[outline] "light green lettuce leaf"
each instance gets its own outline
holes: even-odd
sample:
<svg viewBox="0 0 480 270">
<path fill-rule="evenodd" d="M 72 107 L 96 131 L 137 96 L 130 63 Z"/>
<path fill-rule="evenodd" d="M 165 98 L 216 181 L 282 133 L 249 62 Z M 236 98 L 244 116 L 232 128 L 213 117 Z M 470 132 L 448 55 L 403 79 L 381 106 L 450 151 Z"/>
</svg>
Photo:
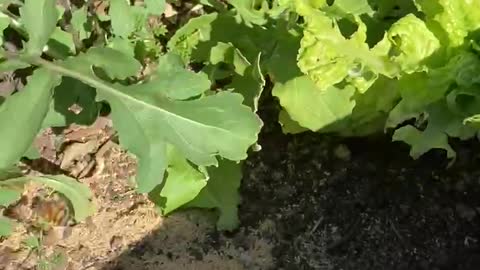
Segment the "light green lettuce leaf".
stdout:
<svg viewBox="0 0 480 270">
<path fill-rule="evenodd" d="M 355 105 L 355 101 L 351 99 L 355 91 L 354 87 L 349 87 L 342 89 L 331 87 L 325 90 L 321 91 L 308 76 L 302 76 L 294 79 L 283 84 L 277 83 L 273 90 L 273 95 L 279 98 L 280 103 L 294 121 L 298 122 L 301 126 L 314 131 L 317 131 L 344 119 L 350 115 Z"/>
<path fill-rule="evenodd" d="M 465 37 L 471 32 L 480 28 L 480 1 L 464 0 L 438 0 L 434 1 L 428 0 L 416 0 L 417 7 L 426 14 L 428 27 L 446 44 L 448 50 L 461 46 L 464 42 Z"/>
<path fill-rule="evenodd" d="M 398 69 L 397 65 L 389 61 L 387 53 L 390 45 L 386 42 L 382 42 L 373 48 L 369 48 L 369 46 L 366 42 L 366 26 L 359 17 L 355 17 L 355 22 L 358 26 L 357 31 L 347 38 L 342 34 L 336 20 L 330 18 L 319 11 L 310 16 L 305 17 L 306 25 L 299 52 L 298 59 L 298 65 L 302 72 L 310 76 L 310 77 L 320 89 L 325 89 L 344 80 L 354 85 L 361 92 L 365 92 L 378 77 L 379 74 L 391 77 L 398 73 Z"/>
<path fill-rule="evenodd" d="M 410 73 L 427 70 L 426 60 L 440 48 L 440 42 L 426 26 L 424 22 L 413 14 L 409 14 L 394 23 L 388 32 L 388 37 L 393 45 L 394 49 L 392 60 L 400 65 L 403 72 Z"/>
<path fill-rule="evenodd" d="M 449 110 L 447 105 L 444 101 L 440 101 L 431 105 L 430 105 L 426 111 L 428 115 L 428 123 L 426 127 L 423 131 L 418 129 L 411 125 L 405 126 L 396 130 L 393 136 L 393 141 L 403 141 L 411 145 L 411 149 L 410 153 L 413 158 L 417 158 L 432 149 L 441 149 L 445 150 L 449 159 L 455 160 L 456 156 L 455 152 L 448 143 L 448 137 L 457 137 L 463 139 L 468 139 L 474 136 L 477 130 L 470 126 L 464 124 L 464 118 L 460 115 L 456 114 Z"/>
<path fill-rule="evenodd" d="M 406 120 L 413 118 L 422 113 L 428 105 L 436 102 L 444 98 L 448 91 L 455 85 L 470 87 L 473 83 L 480 82 L 480 76 L 474 71 L 480 69 L 480 60 L 472 53 L 465 52 L 454 57 L 444 66 L 436 69 L 431 69 L 428 73 L 424 72 L 419 72 L 408 75 L 404 75 L 399 81 L 398 86 L 402 99 L 396 107 L 391 111 L 386 124 L 387 127 L 394 127 Z"/>
</svg>

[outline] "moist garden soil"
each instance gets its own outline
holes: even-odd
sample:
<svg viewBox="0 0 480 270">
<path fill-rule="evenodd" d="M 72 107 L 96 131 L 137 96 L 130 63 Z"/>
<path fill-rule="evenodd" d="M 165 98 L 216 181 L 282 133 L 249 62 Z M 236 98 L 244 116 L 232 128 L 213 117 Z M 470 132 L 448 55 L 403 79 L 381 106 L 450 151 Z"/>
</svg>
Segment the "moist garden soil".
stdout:
<svg viewBox="0 0 480 270">
<path fill-rule="evenodd" d="M 450 167 L 442 151 L 429 153 L 418 160 L 410 159 L 408 147 L 401 143 L 393 143 L 385 136 L 373 136 L 369 138 L 344 140 L 311 133 L 296 135 L 283 135 L 275 121 L 267 121 L 267 126 L 259 141 L 263 150 L 252 155 L 246 163 L 242 191 L 243 202 L 240 213 L 243 226 L 255 227 L 269 220 L 273 228 L 271 237 L 276 244 L 273 250 L 275 269 L 346 269 L 367 270 L 380 269 L 471 270 L 480 269 L 480 146 L 477 142 L 458 143 L 452 142 L 457 152 L 457 161 Z M 261 114 L 266 119 L 274 119 L 277 112 L 275 103 L 270 103 Z"/>
</svg>

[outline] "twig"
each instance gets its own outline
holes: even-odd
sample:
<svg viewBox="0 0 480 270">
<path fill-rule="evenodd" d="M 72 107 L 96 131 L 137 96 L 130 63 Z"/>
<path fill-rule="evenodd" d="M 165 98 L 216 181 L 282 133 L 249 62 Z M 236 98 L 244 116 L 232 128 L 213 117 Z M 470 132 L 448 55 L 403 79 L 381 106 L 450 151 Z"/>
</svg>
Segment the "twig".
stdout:
<svg viewBox="0 0 480 270">
<path fill-rule="evenodd" d="M 396 235 L 399 239 L 399 240 L 403 242 L 404 240 L 404 239 L 400 234 L 396 228 L 391 220 L 392 219 L 388 219 L 388 224 L 389 222 L 390 226 Z"/>
<path fill-rule="evenodd" d="M 94 266 L 97 262 L 91 262 L 81 268 L 80 270 L 85 270 L 90 268 Z"/>
<path fill-rule="evenodd" d="M 308 235 L 312 235 L 316 230 L 321 223 L 322 223 L 324 218 L 322 217 L 320 217 L 314 225 L 313 227 L 308 234 Z"/>
</svg>

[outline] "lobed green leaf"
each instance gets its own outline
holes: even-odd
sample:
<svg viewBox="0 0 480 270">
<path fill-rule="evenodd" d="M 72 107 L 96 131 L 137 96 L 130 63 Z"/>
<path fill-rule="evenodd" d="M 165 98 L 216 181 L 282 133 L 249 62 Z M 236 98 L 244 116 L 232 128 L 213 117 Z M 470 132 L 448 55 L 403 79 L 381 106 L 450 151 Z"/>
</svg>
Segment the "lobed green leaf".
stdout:
<svg viewBox="0 0 480 270">
<path fill-rule="evenodd" d="M 41 68 L 37 70 L 29 77 L 28 82 L 24 89 L 6 99 L 6 101 L 0 105 L 0 127 L 2 127 L 0 133 L 0 149 L 3 149 L 0 153 L 0 169 L 6 169 L 10 167 L 21 158 L 23 154 L 27 151 L 41 127 L 43 121 L 48 111 L 52 98 L 52 92 L 54 87 L 58 85 L 60 81 L 60 77 L 49 70 Z"/>
<path fill-rule="evenodd" d="M 219 210 L 219 218 L 217 222 L 217 228 L 221 230 L 232 230 L 239 226 L 238 213 L 238 205 L 240 202 L 240 196 L 238 190 L 239 189 L 242 176 L 241 169 L 241 164 L 232 161 L 224 160 L 220 160 L 218 167 L 209 167 L 208 170 L 209 179 L 207 184 L 198 195 L 195 199 L 188 203 L 186 207 L 212 208 Z"/>
<path fill-rule="evenodd" d="M 40 55 L 55 29 L 57 23 L 58 13 L 55 0 L 26 0 L 20 11 L 21 19 L 29 36 L 29 40 L 26 46 L 27 52 L 32 55 Z"/>
</svg>

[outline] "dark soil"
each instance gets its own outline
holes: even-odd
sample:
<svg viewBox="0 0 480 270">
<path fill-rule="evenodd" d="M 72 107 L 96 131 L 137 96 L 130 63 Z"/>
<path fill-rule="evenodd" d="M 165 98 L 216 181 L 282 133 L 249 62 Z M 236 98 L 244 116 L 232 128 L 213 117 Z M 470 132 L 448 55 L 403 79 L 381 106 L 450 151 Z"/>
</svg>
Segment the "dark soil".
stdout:
<svg viewBox="0 0 480 270">
<path fill-rule="evenodd" d="M 261 151 L 252 154 L 245 163 L 243 184 L 241 188 L 242 202 L 240 209 L 241 228 L 231 233 L 222 233 L 209 229 L 202 229 L 200 235 L 205 236 L 191 241 L 187 246 L 180 244 L 179 237 L 173 236 L 174 242 L 169 244 L 158 235 L 172 235 L 172 228 L 178 228 L 182 235 L 194 230 L 190 225 L 183 228 L 177 223 L 152 233 L 112 261 L 108 265 L 131 265 L 126 268 L 117 267 L 105 269 L 150 269 L 194 269 L 317 270 L 341 269 L 346 270 L 480 270 L 480 166 L 480 146 L 478 142 L 454 143 L 458 158 L 455 164 L 447 169 L 448 162 L 441 151 L 434 151 L 417 160 L 412 160 L 409 155 L 409 147 L 402 143 L 391 143 L 388 136 L 378 136 L 365 139 L 344 139 L 310 133 L 298 135 L 283 135 L 277 123 L 278 107 L 274 102 L 267 102 L 260 113 L 266 124 L 260 139 Z M 157 251 L 147 251 L 174 247 L 179 243 L 161 263 L 147 263 L 160 255 Z M 211 263 L 206 254 L 215 254 L 219 259 Z M 190 254 L 189 266 L 184 263 L 185 254 Z M 259 248 L 258 241 L 266 244 Z M 338 154 L 338 149 L 343 149 L 343 153 Z M 168 268 L 163 261 L 170 262 Z"/>
<path fill-rule="evenodd" d="M 242 225 L 252 229 L 257 229 L 269 221 L 274 228 L 270 237 L 276 244 L 274 249 L 275 269 L 353 269 L 357 270 L 392 269 L 422 269 L 469 270 L 480 269 L 480 149 L 478 142 L 456 144 L 458 159 L 452 167 L 447 169 L 448 162 L 442 152 L 433 152 L 415 161 L 408 156 L 409 147 L 401 143 L 391 143 L 387 137 L 343 140 L 311 133 L 296 135 L 283 135 L 274 119 L 274 105 L 261 113 L 267 124 L 260 140 L 262 150 L 252 155 L 246 163 L 242 191 L 243 201 L 240 213 Z M 346 146 L 351 155 L 334 155 L 335 149 Z"/>
</svg>

